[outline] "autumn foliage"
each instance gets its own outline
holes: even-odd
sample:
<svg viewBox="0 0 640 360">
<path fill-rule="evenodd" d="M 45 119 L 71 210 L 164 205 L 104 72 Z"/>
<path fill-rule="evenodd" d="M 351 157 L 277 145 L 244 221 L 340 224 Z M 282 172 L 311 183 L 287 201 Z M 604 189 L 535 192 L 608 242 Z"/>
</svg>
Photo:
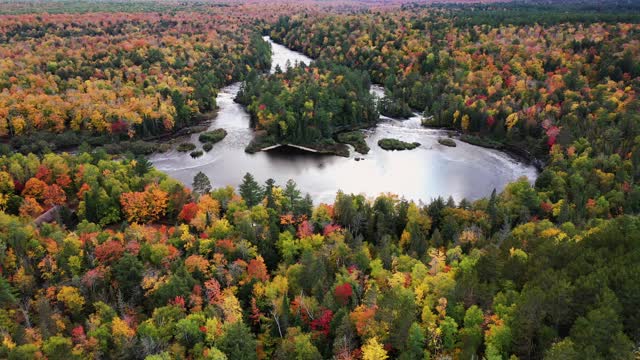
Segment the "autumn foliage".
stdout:
<svg viewBox="0 0 640 360">
<path fill-rule="evenodd" d="M 122 206 L 126 219 L 131 222 L 149 222 L 157 220 L 164 215 L 167 207 L 168 197 L 167 193 L 163 191 L 155 184 L 152 184 L 147 186 L 143 192 L 135 192 L 123 193 L 120 198 L 120 202 Z"/>
<path fill-rule="evenodd" d="M 353 294 L 353 290 L 351 284 L 347 283 L 345 283 L 335 287 L 334 293 L 337 301 L 345 306 Z"/>
<path fill-rule="evenodd" d="M 362 125 L 362 120 L 344 116 L 361 114 L 371 80 L 384 86 L 389 99 L 379 107 L 384 112 L 425 111 L 425 123 L 458 129 L 465 140 L 496 148 L 526 151 L 541 162 L 537 179 L 519 179 L 479 199 L 436 199 L 414 201 L 391 194 L 374 196 L 339 193 L 331 203 L 313 205 L 292 180 L 283 185 L 247 174 L 242 187 L 192 190 L 152 167 L 146 159 L 82 146 L 69 153 L 45 151 L 22 154 L 0 144 L 0 358 L 15 359 L 275 359 L 631 359 L 637 355 L 640 288 L 640 218 L 639 35 L 637 7 L 616 5 L 617 14 L 580 5 L 549 5 L 554 11 L 526 4 L 424 6 L 419 4 L 307 3 L 164 3 L 71 2 L 60 7 L 51 2 L 3 3 L 0 14 L 0 135 L 11 144 L 28 144 L 35 133 L 55 133 L 60 142 L 72 133 L 101 144 L 160 134 L 192 123 L 198 115 L 213 109 L 218 88 L 253 75 L 258 92 L 247 99 L 256 127 L 286 139 L 321 137 L 330 143 L 336 126 Z M 269 52 L 259 35 L 264 33 L 317 59 L 316 64 L 264 78 L 259 72 L 268 68 Z"/>
<path fill-rule="evenodd" d="M 252 29 L 246 25 L 251 17 L 236 17 L 237 8 L 228 9 L 226 14 L 199 12 L 187 8 L 177 12 L 133 12 L 95 12 L 76 16 L 72 14 L 0 15 L 0 36 L 3 40 L 0 50 L 3 59 L 0 65 L 0 86 L 7 91 L 0 91 L 0 137 L 17 136 L 42 131 L 59 133 L 71 131 L 130 136 L 146 136 L 170 131 L 193 123 L 197 114 L 212 110 L 215 106 L 215 94 L 218 88 L 241 77 L 249 68 L 261 68 L 265 66 L 255 47 L 242 45 L 252 36 Z M 30 36 L 30 31 L 41 33 L 43 36 Z"/>
</svg>

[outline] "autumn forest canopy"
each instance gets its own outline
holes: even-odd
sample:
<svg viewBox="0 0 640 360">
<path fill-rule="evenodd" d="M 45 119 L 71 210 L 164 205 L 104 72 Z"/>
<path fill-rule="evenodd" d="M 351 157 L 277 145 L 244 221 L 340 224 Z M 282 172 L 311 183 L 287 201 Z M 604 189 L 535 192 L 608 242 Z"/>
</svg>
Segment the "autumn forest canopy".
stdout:
<svg viewBox="0 0 640 360">
<path fill-rule="evenodd" d="M 0 359 L 406 359 L 570 359 L 637 359 L 640 354 L 640 19 L 638 4 L 586 2 L 443 3 L 427 5 L 402 1 L 188 2 L 65 1 L 0 3 Z M 191 152 L 196 145 L 176 142 L 179 136 L 197 133 L 204 150 L 215 152 L 214 142 L 234 141 L 224 128 L 207 131 L 207 120 L 217 115 L 220 89 L 240 82 L 234 101 L 246 109 L 255 137 L 247 153 L 277 144 L 292 144 L 342 154 L 350 143 L 361 153 L 369 152 L 362 129 L 376 127 L 386 116 L 401 119 L 420 114 L 423 127 L 449 130 L 459 141 L 506 151 L 537 165 L 540 171 L 534 182 L 523 178 L 474 201 L 446 196 L 419 202 L 390 193 L 373 195 L 337 193 L 332 203 L 317 203 L 292 179 L 284 183 L 252 176 L 252 169 L 235 169 L 244 177 L 240 187 L 214 187 L 215 179 L 195 169 L 193 181 L 185 185 L 152 166 L 147 155 L 177 146 Z M 296 64 L 270 72 L 274 56 L 265 37 L 315 59 L 311 64 Z M 390 149 L 420 147 L 393 138 L 379 141 Z M 384 89 L 383 99 L 371 93 L 373 85 Z"/>
</svg>

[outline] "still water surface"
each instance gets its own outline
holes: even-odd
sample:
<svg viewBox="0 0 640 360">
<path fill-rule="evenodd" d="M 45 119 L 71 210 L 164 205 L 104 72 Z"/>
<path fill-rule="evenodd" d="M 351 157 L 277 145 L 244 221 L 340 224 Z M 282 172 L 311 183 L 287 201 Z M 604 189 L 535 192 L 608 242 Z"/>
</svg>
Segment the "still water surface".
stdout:
<svg viewBox="0 0 640 360">
<path fill-rule="evenodd" d="M 196 159 L 191 158 L 189 154 L 174 150 L 153 155 L 150 159 L 158 169 L 190 186 L 196 173 L 201 171 L 209 177 L 214 187 L 230 185 L 235 187 L 240 184 L 245 173 L 250 171 L 260 183 L 271 177 L 281 186 L 289 179 L 294 179 L 300 188 L 311 195 L 315 202 L 332 202 L 338 189 L 348 193 L 362 193 L 372 197 L 384 192 L 392 192 L 409 199 L 427 201 L 438 196 L 473 199 L 489 195 L 493 189 L 502 190 L 506 184 L 522 176 L 526 176 L 532 181 L 537 175 L 535 168 L 517 161 L 505 153 L 456 141 L 458 146 L 453 148 L 440 145 L 436 140 L 444 135 L 444 131 L 421 128 L 419 115 L 406 120 L 382 117 L 382 122 L 374 129 L 365 130 L 370 151 L 366 156 L 353 152 L 349 158 L 301 153 L 281 152 L 263 152 L 248 154 L 243 151 L 254 136 L 249 126 L 250 117 L 243 107 L 233 101 L 240 87 L 240 83 L 235 83 L 222 89 L 217 98 L 218 112 L 209 129 L 224 128 L 228 133 L 226 138 L 213 146 L 211 151 Z M 273 52 L 272 73 L 278 64 L 283 70 L 289 64 L 304 62 L 308 64 L 312 59 L 264 38 L 271 43 Z M 410 151 L 385 151 L 377 146 L 377 141 L 385 136 L 411 142 L 419 142 L 422 146 Z M 373 86 L 371 91 L 381 98 L 385 93 L 380 86 Z M 196 133 L 187 140 L 201 147 Z"/>
</svg>

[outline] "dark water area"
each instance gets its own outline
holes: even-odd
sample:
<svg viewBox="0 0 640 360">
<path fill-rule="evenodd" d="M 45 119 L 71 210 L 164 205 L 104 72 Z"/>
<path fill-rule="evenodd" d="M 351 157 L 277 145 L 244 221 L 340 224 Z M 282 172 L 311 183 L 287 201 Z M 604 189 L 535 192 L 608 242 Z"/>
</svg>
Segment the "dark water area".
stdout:
<svg viewBox="0 0 640 360">
<path fill-rule="evenodd" d="M 210 125 L 210 129 L 222 128 L 228 131 L 227 137 L 214 145 L 211 151 L 196 159 L 175 150 L 152 155 L 150 159 L 158 169 L 190 186 L 195 175 L 201 171 L 209 177 L 214 187 L 239 185 L 245 173 L 250 171 L 260 183 L 272 177 L 277 184 L 284 185 L 288 179 L 293 179 L 302 191 L 310 193 L 315 202 L 332 202 L 338 189 L 348 193 L 363 193 L 370 197 L 389 192 L 417 201 L 427 201 L 438 196 L 452 196 L 457 200 L 464 198 L 472 200 L 489 195 L 494 188 L 500 191 L 510 182 L 524 175 L 532 182 L 538 174 L 534 167 L 521 162 L 502 152 L 472 145 L 456 140 L 457 147 L 447 147 L 438 143 L 437 139 L 447 135 L 445 131 L 422 128 L 419 114 L 405 120 L 382 117 L 381 122 L 376 128 L 365 130 L 366 140 L 371 150 L 367 155 L 362 155 L 352 150 L 349 158 L 314 154 L 286 148 L 252 154 L 245 153 L 244 149 L 253 138 L 253 131 L 249 125 L 249 115 L 242 106 L 233 101 L 241 83 L 236 83 L 222 89 L 217 98 L 219 110 Z M 284 70 L 288 62 L 292 66 L 297 62 L 309 63 L 312 59 L 267 40 L 272 43 L 273 55 L 272 73 L 278 64 Z M 385 151 L 376 144 L 381 138 L 394 138 L 409 142 L 419 142 L 421 146 L 411 151 Z M 374 85 L 371 91 L 379 97 L 384 96 L 383 88 Z M 201 149 L 197 133 L 184 139 L 195 143 Z"/>
</svg>

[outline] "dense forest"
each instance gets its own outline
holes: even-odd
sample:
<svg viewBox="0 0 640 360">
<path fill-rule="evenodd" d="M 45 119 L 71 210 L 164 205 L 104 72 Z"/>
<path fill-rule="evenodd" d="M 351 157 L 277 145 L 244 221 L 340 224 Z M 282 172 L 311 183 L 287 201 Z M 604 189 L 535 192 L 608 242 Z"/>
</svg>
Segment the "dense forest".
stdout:
<svg viewBox="0 0 640 360">
<path fill-rule="evenodd" d="M 259 31 L 246 25 L 252 21 L 251 17 L 230 19 L 223 15 L 191 12 L 175 12 L 171 14 L 145 13 L 88 13 L 79 17 L 72 14 L 3 16 L 0 27 L 0 55 L 2 59 L 0 80 L 0 136 L 10 138 L 13 147 L 26 153 L 75 146 L 85 141 L 95 144 L 138 138 L 144 138 L 177 130 L 196 123 L 199 115 L 214 110 L 217 90 L 224 85 L 242 79 L 252 69 L 268 69 L 270 65 L 270 48 L 260 37 Z"/>
<path fill-rule="evenodd" d="M 640 20 L 629 4 L 599 12 L 597 4 L 543 5 L 503 4 L 434 6 L 337 2 L 190 4 L 68 1 L 0 4 L 0 260 L 0 359 L 383 359 L 552 359 L 636 359 L 640 354 L 640 78 Z M 405 116 L 416 110 L 424 112 L 424 125 L 458 129 L 462 140 L 499 148 L 518 149 L 541 161 L 543 168 L 534 184 L 523 178 L 480 200 L 437 198 L 422 203 L 386 193 L 373 197 L 338 192 L 333 203 L 316 204 L 292 179 L 284 184 L 246 174 L 240 187 L 214 188 L 215 180 L 198 171 L 191 184 L 182 184 L 154 168 L 146 157 L 133 155 L 137 142 L 199 123 L 203 114 L 214 110 L 217 90 L 234 81 L 244 81 L 236 100 L 248 108 L 255 131 L 274 143 L 329 144 L 338 140 L 363 145 L 357 133 L 342 132 L 376 124 L 381 113 Z M 315 62 L 268 73 L 272 54 L 263 34 L 315 58 Z M 372 82 L 384 85 L 387 96 L 378 106 L 369 91 Z M 209 144 L 222 137 L 223 130 L 202 137 Z M 73 146 L 73 154 L 55 150 Z"/>
<path fill-rule="evenodd" d="M 259 130 L 263 130 L 273 139 L 262 143 L 274 143 L 283 142 L 322 147 L 323 143 L 333 143 L 333 135 L 338 132 L 351 130 L 359 127 L 375 125 L 378 120 L 378 113 L 374 96 L 369 92 L 370 82 L 367 72 L 351 70 L 343 66 L 337 66 L 327 63 L 315 63 L 311 66 L 297 66 L 287 68 L 285 72 L 278 68 L 275 74 L 263 77 L 254 72 L 248 75 L 236 100 L 247 107 L 251 115 L 252 126 Z"/>
<path fill-rule="evenodd" d="M 373 82 L 384 84 L 388 95 L 381 113 L 392 116 L 410 116 L 413 108 L 424 112 L 426 125 L 450 127 L 468 134 L 477 134 L 505 143 L 529 149 L 540 158 L 556 143 L 568 148 L 576 139 L 586 138 L 597 152 L 627 154 L 631 152 L 638 154 L 636 138 L 640 133 L 638 117 L 637 81 L 640 74 L 640 31 L 637 24 L 613 22 L 559 22 L 548 25 L 527 7 L 510 9 L 505 16 L 519 21 L 503 24 L 503 8 L 490 7 L 481 11 L 459 10 L 453 7 L 432 8 L 408 7 L 405 11 L 383 12 L 369 12 L 353 15 L 328 14 L 319 18 L 300 15 L 282 18 L 271 28 L 270 35 L 275 39 L 314 58 L 324 59 L 353 68 L 367 70 Z M 480 22 L 465 25 L 470 17 Z"/>
<path fill-rule="evenodd" d="M 144 159 L 109 160 L 103 152 L 76 155 L 14 156 L 2 158 L 2 209 L 0 228 L 2 270 L 0 324 L 4 337 L 0 354 L 13 360 L 43 356 L 50 359 L 95 357 L 163 359 L 168 358 L 352 358 L 379 359 L 388 356 L 411 359 L 452 355 L 465 359 L 482 352 L 489 359 L 499 359 L 514 354 L 522 358 L 579 359 L 584 358 L 630 358 L 638 335 L 640 287 L 640 220 L 626 215 L 614 217 L 597 201 L 582 214 L 564 200 L 558 208 L 544 200 L 556 189 L 541 178 L 535 189 L 525 179 L 511 184 L 502 193 L 474 202 L 437 199 L 424 206 L 387 194 L 370 201 L 361 195 L 338 194 L 334 204 L 313 205 L 291 181 L 281 187 L 269 180 L 261 187 L 249 173 L 237 192 L 232 188 L 212 189 L 208 177 L 197 174 L 191 190 L 151 168 Z"/>
</svg>

